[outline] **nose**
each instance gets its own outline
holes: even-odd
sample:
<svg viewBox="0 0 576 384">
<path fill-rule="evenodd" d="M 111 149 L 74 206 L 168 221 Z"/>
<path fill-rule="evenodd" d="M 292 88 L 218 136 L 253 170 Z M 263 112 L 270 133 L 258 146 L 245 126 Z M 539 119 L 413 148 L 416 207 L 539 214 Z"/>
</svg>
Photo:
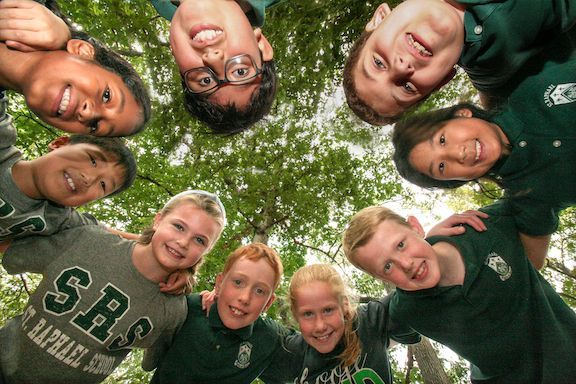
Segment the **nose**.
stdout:
<svg viewBox="0 0 576 384">
<path fill-rule="evenodd" d="M 326 323 L 322 316 L 317 316 L 315 320 L 314 327 L 315 331 L 320 333 L 326 330 Z"/>
<path fill-rule="evenodd" d="M 89 186 L 93 185 L 94 183 L 98 178 L 98 176 L 93 174 L 89 172 L 82 172 L 81 175 L 82 180 L 84 184 L 84 185 Z"/>
<path fill-rule="evenodd" d="M 453 160 L 461 164 L 465 161 L 467 155 L 466 152 L 466 147 L 463 145 L 454 145 L 447 148 L 448 156 L 448 158 Z"/>
<path fill-rule="evenodd" d="M 248 288 L 242 288 L 244 289 L 240 289 L 238 293 L 238 301 L 244 305 L 248 305 L 250 302 L 250 289 Z"/>
<path fill-rule="evenodd" d="M 212 67 L 217 64 L 224 61 L 224 51 L 218 47 L 213 47 L 211 46 L 206 48 L 202 55 L 202 59 L 204 64 L 208 66 Z"/>
<path fill-rule="evenodd" d="M 408 272 L 412 269 L 413 264 L 413 260 L 411 258 L 405 257 L 400 257 L 397 261 L 396 263 L 400 266 L 403 271 Z"/>
<path fill-rule="evenodd" d="M 190 241 L 191 241 L 189 237 L 184 235 L 177 240 L 177 243 L 182 249 L 187 250 L 189 246 Z"/>
<path fill-rule="evenodd" d="M 395 79 L 402 77 L 407 77 L 411 76 L 414 72 L 414 68 L 409 60 L 405 58 L 401 55 L 397 55 L 393 61 L 390 72 L 391 72 L 391 76 Z"/>
<path fill-rule="evenodd" d="M 93 100 L 89 98 L 86 98 L 77 111 L 77 118 L 79 122 L 85 123 L 94 120 L 95 116 L 96 108 L 95 104 Z"/>
</svg>

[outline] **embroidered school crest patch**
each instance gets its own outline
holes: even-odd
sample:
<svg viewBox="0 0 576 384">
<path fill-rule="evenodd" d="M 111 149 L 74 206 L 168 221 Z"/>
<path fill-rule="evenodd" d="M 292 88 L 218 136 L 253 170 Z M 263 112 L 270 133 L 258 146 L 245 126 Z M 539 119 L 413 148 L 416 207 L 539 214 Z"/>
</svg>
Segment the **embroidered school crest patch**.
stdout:
<svg viewBox="0 0 576 384">
<path fill-rule="evenodd" d="M 495 252 L 491 252 L 486 259 L 485 264 L 487 265 L 496 272 L 497 272 L 501 280 L 504 281 L 511 277 L 512 272 L 512 268 Z"/>
<path fill-rule="evenodd" d="M 547 106 L 550 107 L 557 105 L 571 103 L 576 101 L 576 83 L 564 83 L 566 84 L 550 85 L 546 90 L 544 96 L 544 100 Z"/>
<path fill-rule="evenodd" d="M 250 359 L 252 347 L 252 344 L 249 342 L 242 342 L 240 345 L 238 355 L 236 360 L 234 364 L 237 368 L 243 369 L 247 368 L 250 364 Z"/>
</svg>

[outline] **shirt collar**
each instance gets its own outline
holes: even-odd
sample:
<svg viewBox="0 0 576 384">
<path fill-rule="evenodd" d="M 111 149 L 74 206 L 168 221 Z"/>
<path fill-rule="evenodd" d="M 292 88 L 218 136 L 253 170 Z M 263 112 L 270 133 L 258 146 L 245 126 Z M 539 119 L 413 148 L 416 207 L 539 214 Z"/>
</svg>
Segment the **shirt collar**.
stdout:
<svg viewBox="0 0 576 384">
<path fill-rule="evenodd" d="M 230 334 L 234 334 L 243 340 L 249 339 L 252 335 L 253 331 L 254 323 L 242 328 L 238 329 L 230 329 L 225 326 L 222 321 L 219 315 L 217 307 L 217 299 L 214 303 L 210 309 L 208 319 L 209 325 L 216 330 L 221 330 L 225 333 Z"/>
</svg>

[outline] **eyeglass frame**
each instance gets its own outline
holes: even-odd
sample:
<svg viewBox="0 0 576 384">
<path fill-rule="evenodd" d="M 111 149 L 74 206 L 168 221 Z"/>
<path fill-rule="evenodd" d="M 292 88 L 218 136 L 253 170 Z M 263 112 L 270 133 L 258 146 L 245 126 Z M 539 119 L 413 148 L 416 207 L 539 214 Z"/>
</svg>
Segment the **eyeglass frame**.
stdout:
<svg viewBox="0 0 576 384">
<path fill-rule="evenodd" d="M 259 68 L 250 54 L 246 53 L 234 56 L 226 61 L 224 65 L 224 79 L 219 79 L 215 72 L 209 66 L 198 67 L 192 68 L 181 74 L 182 80 L 187 92 L 188 92 L 194 95 L 203 95 L 208 96 L 219 90 L 224 84 L 237 85 L 242 85 L 251 83 L 253 79 L 254 79 L 263 73 L 262 67 Z M 231 61 L 244 56 L 248 56 L 255 70 L 255 75 L 249 78 L 237 81 L 231 80 L 228 79 L 226 70 L 228 65 Z M 186 75 L 194 71 L 201 71 L 208 72 L 216 82 L 215 86 L 212 88 L 198 92 L 191 90 L 186 80 Z M 261 60 L 263 61 L 262 52 L 260 53 Z"/>
</svg>

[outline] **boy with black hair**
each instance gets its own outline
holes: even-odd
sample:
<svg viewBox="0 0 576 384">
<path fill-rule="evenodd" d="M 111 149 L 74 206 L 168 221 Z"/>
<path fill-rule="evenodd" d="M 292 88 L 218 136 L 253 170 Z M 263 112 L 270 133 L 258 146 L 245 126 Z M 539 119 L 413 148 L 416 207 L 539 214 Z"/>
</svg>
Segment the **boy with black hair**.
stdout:
<svg viewBox="0 0 576 384">
<path fill-rule="evenodd" d="M 22 160 L 22 154 L 14 145 L 16 141 L 16 131 L 12 123 L 12 118 L 6 112 L 6 97 L 0 92 L 0 172 L 0 241 L 33 235 L 49 235 L 63 229 L 80 225 L 97 223 L 92 217 L 79 213 L 72 208 L 109 196 L 119 193 L 133 184 L 136 174 L 136 163 L 132 154 L 120 138 L 103 138 L 84 135 L 74 135 L 70 137 L 60 137 L 49 144 L 51 152 L 30 161 Z"/>
</svg>

